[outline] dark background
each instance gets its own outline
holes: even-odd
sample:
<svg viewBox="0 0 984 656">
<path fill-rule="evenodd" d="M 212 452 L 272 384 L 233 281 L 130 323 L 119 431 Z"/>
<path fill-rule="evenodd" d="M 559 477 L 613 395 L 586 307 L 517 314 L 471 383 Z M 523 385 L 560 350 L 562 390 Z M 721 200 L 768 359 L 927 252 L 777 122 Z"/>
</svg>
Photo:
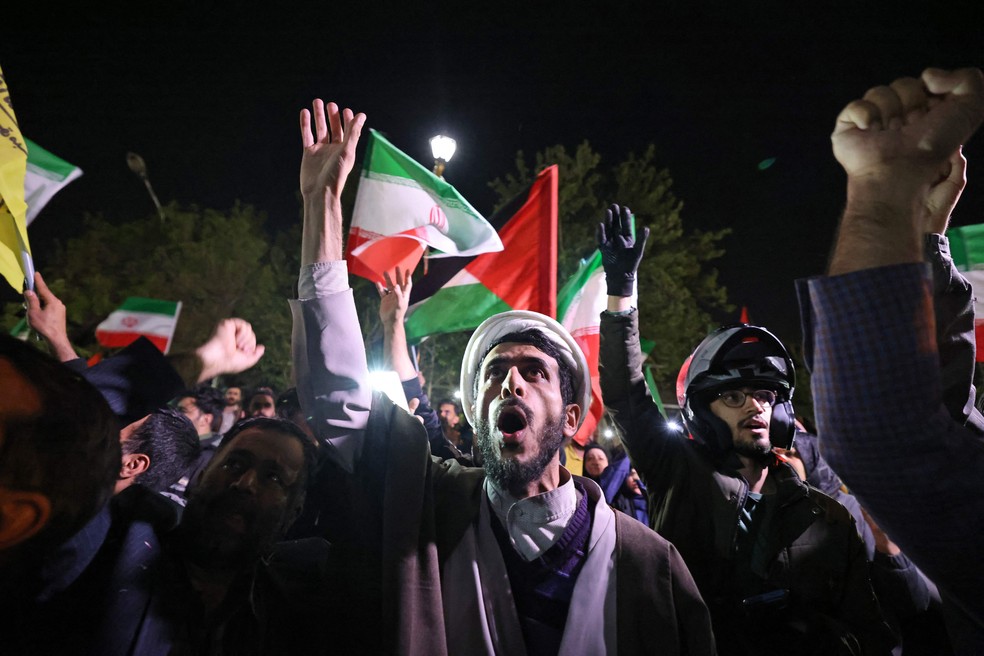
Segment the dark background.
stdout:
<svg viewBox="0 0 984 656">
<path fill-rule="evenodd" d="M 557 142 L 572 148 L 585 139 L 612 164 L 654 142 L 660 162 L 671 170 L 687 228 L 734 228 L 718 266 L 732 303 L 748 306 L 752 321 L 771 327 L 787 339 L 799 339 L 792 279 L 822 273 L 843 201 L 844 177 L 830 153 L 829 134 L 839 109 L 870 87 L 932 66 L 984 66 L 981 3 L 743 2 L 569 3 L 533 2 L 492 4 L 286 3 L 151 2 L 66 12 L 46 3 L 3 13 L 0 59 L 23 134 L 85 171 L 44 209 L 29 231 L 40 270 L 54 240 L 77 234 L 85 211 L 127 218 L 154 212 L 143 186 L 124 164 L 127 150 L 142 154 L 160 199 L 223 209 L 239 199 L 268 212 L 273 230 L 297 221 L 298 110 L 319 95 L 367 113 L 369 126 L 385 132 L 396 145 L 426 164 L 431 161 L 427 138 L 441 130 L 457 138 L 460 147 L 445 175 L 481 212 L 490 213 L 495 198 L 486 183 L 512 169 L 517 149 L 531 154 Z M 958 225 L 984 222 L 984 191 L 973 182 L 984 161 L 984 140 L 979 137 L 967 146 L 970 184 L 953 221 Z M 759 171 L 758 163 L 775 157 L 773 166 Z"/>
</svg>

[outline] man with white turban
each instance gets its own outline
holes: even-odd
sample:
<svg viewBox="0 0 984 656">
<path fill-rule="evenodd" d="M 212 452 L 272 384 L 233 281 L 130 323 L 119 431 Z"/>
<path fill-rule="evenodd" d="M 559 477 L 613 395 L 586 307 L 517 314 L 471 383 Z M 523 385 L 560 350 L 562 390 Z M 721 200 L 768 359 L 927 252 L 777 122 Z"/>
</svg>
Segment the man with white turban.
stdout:
<svg viewBox="0 0 984 656">
<path fill-rule="evenodd" d="M 559 449 L 580 425 L 589 402 L 590 386 L 585 358 L 567 331 L 553 319 L 533 312 L 515 311 L 495 315 L 478 327 L 466 347 L 461 370 L 462 405 L 484 456 L 485 470 L 431 457 L 425 429 L 409 414 L 369 388 L 363 340 L 341 257 L 341 214 L 338 200 L 347 173 L 363 119 L 329 104 L 327 121 L 320 101 L 315 104 L 316 137 L 302 117 L 302 194 L 306 199 L 300 299 L 291 303 L 294 316 L 293 358 L 300 402 L 328 457 L 298 523 L 309 532 L 324 534 L 352 565 L 338 568 L 342 577 L 352 572 L 353 580 L 340 582 L 346 618 L 340 629 L 363 636 L 384 653 L 456 654 L 659 653 L 715 653 L 708 612 L 685 565 L 673 545 L 632 519 L 611 510 L 595 482 L 571 475 L 559 462 Z"/>
</svg>

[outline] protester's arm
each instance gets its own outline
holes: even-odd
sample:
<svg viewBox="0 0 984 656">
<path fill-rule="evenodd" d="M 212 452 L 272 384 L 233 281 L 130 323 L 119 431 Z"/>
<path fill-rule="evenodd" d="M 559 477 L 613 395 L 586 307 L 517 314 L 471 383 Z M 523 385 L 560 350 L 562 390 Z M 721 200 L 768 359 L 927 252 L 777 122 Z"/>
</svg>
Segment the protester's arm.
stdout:
<svg viewBox="0 0 984 656">
<path fill-rule="evenodd" d="M 404 324 L 412 288 L 411 271 L 397 268 L 391 277 L 390 272 L 384 272 L 385 285 L 377 283 L 377 290 L 380 296 L 379 314 L 383 330 L 383 357 L 384 365 L 398 373 L 407 401 L 417 400 L 417 404 L 413 412 L 421 421 L 427 431 L 429 439 L 433 445 L 435 441 L 444 439 L 437 413 L 432 407 L 420 383 L 417 371 L 410 356 Z"/>
<path fill-rule="evenodd" d="M 398 267 L 391 278 L 389 271 L 384 273 L 385 286 L 379 283 L 376 284 L 380 299 L 379 313 L 384 335 L 384 346 L 383 351 L 384 363 L 390 366 L 398 375 L 401 381 L 409 380 L 417 377 L 417 372 L 409 355 L 404 322 L 412 288 L 412 283 L 409 270 L 401 271 Z"/>
<path fill-rule="evenodd" d="M 642 369 L 643 358 L 639 341 L 637 310 L 630 306 L 636 274 L 648 236 L 648 229 L 643 230 L 639 239 L 633 239 L 629 228 L 630 210 L 613 205 L 606 213 L 604 222 L 598 226 L 597 239 L 602 256 L 609 296 L 608 311 L 602 313 L 599 365 L 600 380 L 604 403 L 621 431 L 623 441 L 644 481 L 653 490 L 660 488 L 660 477 L 656 472 L 667 444 L 681 436 L 670 430 L 650 395 Z"/>
<path fill-rule="evenodd" d="M 979 592 L 984 586 L 984 570 L 972 555 L 980 543 L 984 461 L 984 452 L 967 431 L 957 427 L 942 403 L 942 387 L 928 267 L 921 263 L 924 234 L 932 230 L 932 208 L 927 206 L 934 184 L 952 173 L 951 157 L 984 119 L 984 79 L 977 69 L 952 72 L 926 70 L 921 80 L 907 79 L 874 89 L 842 111 L 833 135 L 834 152 L 848 174 L 848 200 L 827 278 L 809 281 L 804 316 L 813 339 L 807 353 L 814 361 L 812 383 L 822 453 L 856 496 L 913 561 L 982 623 L 984 610 Z"/>
<path fill-rule="evenodd" d="M 951 71 L 927 68 L 921 79 L 901 78 L 888 86 L 874 87 L 862 99 L 851 102 L 838 117 L 832 137 L 834 154 L 848 175 L 847 201 L 828 274 L 839 275 L 865 269 L 921 261 L 923 235 L 933 229 L 935 197 L 929 191 L 939 180 L 948 178 L 952 168 L 950 158 L 973 133 L 984 118 L 984 80 L 978 69 Z"/>
<path fill-rule="evenodd" d="M 57 359 L 62 362 L 73 360 L 78 357 L 68 337 L 66 310 L 64 303 L 48 288 L 40 272 L 35 272 L 35 285 L 36 291 L 25 290 L 24 294 L 27 307 L 27 317 L 30 327 L 43 337 L 48 343 Z"/>
<path fill-rule="evenodd" d="M 313 112 L 301 111 L 300 127 L 303 150 L 300 171 L 300 186 L 303 200 L 302 267 L 298 289 L 299 299 L 291 301 L 293 320 L 292 353 L 299 401 L 317 435 L 330 446 L 329 455 L 341 466 L 351 471 L 359 456 L 372 398 L 363 340 L 342 254 L 343 229 L 340 196 L 346 180 L 354 165 L 356 148 L 365 118 L 363 114 L 354 115 L 348 108 L 340 112 L 336 104 L 314 100 Z"/>
<path fill-rule="evenodd" d="M 257 343 L 256 335 L 250 323 L 240 318 L 227 318 L 219 321 L 209 339 L 193 351 L 173 353 L 167 356 L 168 361 L 185 382 L 185 388 L 190 388 L 224 374 L 230 375 L 242 372 L 254 366 L 262 358 L 266 347 Z"/>
</svg>

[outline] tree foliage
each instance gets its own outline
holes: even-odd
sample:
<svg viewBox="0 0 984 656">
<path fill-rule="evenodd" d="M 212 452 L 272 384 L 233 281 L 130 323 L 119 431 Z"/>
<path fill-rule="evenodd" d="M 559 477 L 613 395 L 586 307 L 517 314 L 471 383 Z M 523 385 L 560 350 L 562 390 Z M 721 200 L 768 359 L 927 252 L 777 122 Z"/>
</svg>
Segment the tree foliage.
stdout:
<svg viewBox="0 0 984 656">
<path fill-rule="evenodd" d="M 237 204 L 227 212 L 172 204 L 166 208 L 166 222 L 155 215 L 133 221 L 117 222 L 98 216 L 86 216 L 83 235 L 58 245 L 44 273 L 51 290 L 67 305 L 69 336 L 82 356 L 100 350 L 94 335 L 95 327 L 128 297 L 138 296 L 183 302 L 171 352 L 193 349 L 207 339 L 220 319 L 236 315 L 252 323 L 259 342 L 266 345 L 266 354 L 256 367 L 238 376 L 237 382 L 248 385 L 266 383 L 282 391 L 290 381 L 290 318 L 286 299 L 293 297 L 298 267 L 299 228 L 292 229 L 272 240 L 264 230 L 265 216 L 250 206 Z"/>
<path fill-rule="evenodd" d="M 595 229 L 609 204 L 616 202 L 631 208 L 638 227 L 647 226 L 652 230 L 638 276 L 641 334 L 656 344 L 650 355 L 657 381 L 664 390 L 670 391 L 680 365 L 713 325 L 712 314 L 731 311 L 725 288 L 719 284 L 716 271 L 709 263 L 723 254 L 720 243 L 730 230 L 685 232 L 682 217 L 683 203 L 673 194 L 670 172 L 656 164 L 656 149 L 651 144 L 641 155 L 631 154 L 614 166 L 603 167 L 601 157 L 585 141 L 571 153 L 562 145 L 552 146 L 536 154 L 531 165 L 522 152 L 517 153 L 516 170 L 491 182 L 490 186 L 499 196 L 499 207 L 529 185 L 540 170 L 552 164 L 559 164 L 559 236 L 558 275 L 559 287 L 576 269 L 579 261 L 595 251 Z"/>
</svg>

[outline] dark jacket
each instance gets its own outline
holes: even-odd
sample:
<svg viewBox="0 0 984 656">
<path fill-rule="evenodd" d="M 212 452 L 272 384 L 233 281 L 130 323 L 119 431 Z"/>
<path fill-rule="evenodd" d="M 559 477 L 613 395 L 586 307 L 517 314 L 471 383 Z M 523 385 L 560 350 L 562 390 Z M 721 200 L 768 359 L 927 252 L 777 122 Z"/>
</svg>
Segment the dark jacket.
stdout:
<svg viewBox="0 0 984 656">
<path fill-rule="evenodd" d="M 848 654 L 887 653 L 894 642 L 881 614 L 870 585 L 865 551 L 849 512 L 833 500 L 802 482 L 788 465 L 777 460 L 768 471 L 776 487 L 773 515 L 764 538 L 765 562 L 750 566 L 762 592 L 789 590 L 787 598 L 768 604 L 768 597 L 753 611 L 731 587 L 735 572 L 739 514 L 748 493 L 748 484 L 738 472 L 741 463 L 734 454 L 719 461 L 702 445 L 669 428 L 649 394 L 641 369 L 642 355 L 639 347 L 637 312 L 625 314 L 603 313 L 601 325 L 601 385 L 605 402 L 620 427 L 628 451 L 650 494 L 650 515 L 653 528 L 676 545 L 690 569 L 714 617 L 719 649 L 724 653 L 762 653 L 763 642 L 771 636 L 788 641 L 803 640 L 804 647 Z M 807 629 L 804 635 L 790 628 L 798 622 Z M 753 625 L 764 619 L 768 628 L 754 629 Z"/>
</svg>

